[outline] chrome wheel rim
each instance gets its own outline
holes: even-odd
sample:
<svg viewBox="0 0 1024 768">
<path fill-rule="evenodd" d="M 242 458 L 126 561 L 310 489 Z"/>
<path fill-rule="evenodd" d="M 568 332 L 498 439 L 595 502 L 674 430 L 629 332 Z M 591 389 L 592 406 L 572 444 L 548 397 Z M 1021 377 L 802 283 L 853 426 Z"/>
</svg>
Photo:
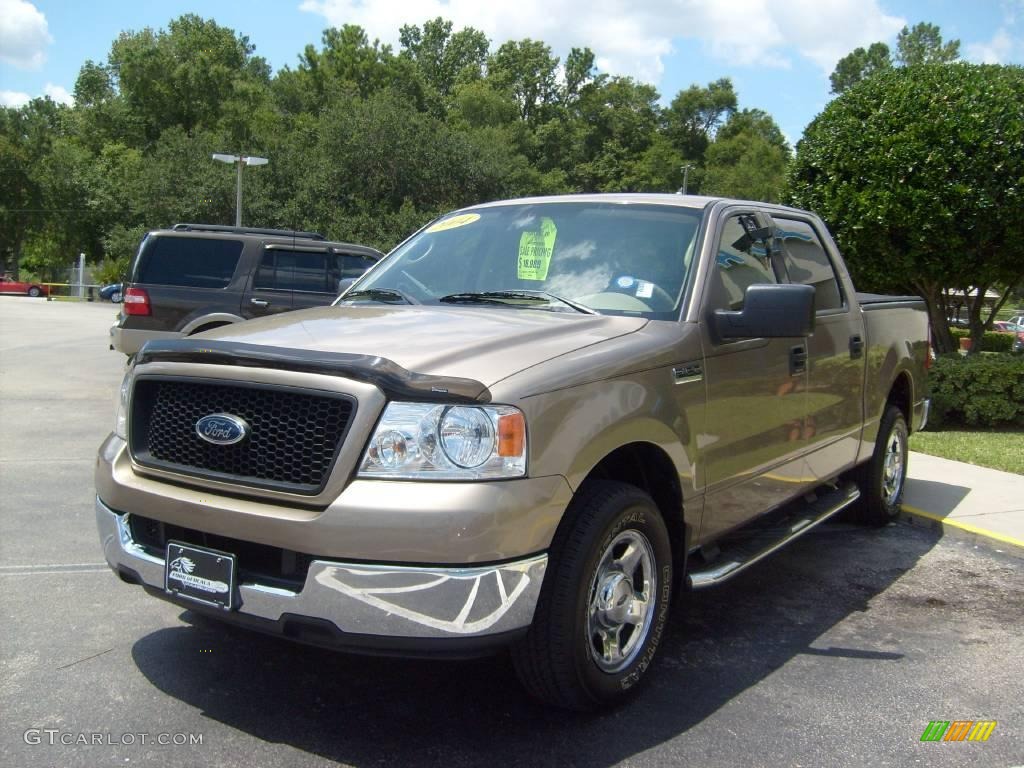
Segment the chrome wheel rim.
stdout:
<svg viewBox="0 0 1024 768">
<path fill-rule="evenodd" d="M 617 535 L 601 555 L 590 587 L 588 609 L 588 642 L 593 660 L 603 672 L 616 673 L 628 667 L 640 653 L 653 622 L 658 587 L 654 553 L 650 543 L 643 534 L 635 530 L 626 530 Z"/>
<path fill-rule="evenodd" d="M 894 428 L 887 441 L 883 461 L 882 484 L 882 493 L 884 501 L 887 505 L 892 503 L 898 498 L 901 491 L 904 479 L 904 468 L 906 455 L 905 441 L 900 430 Z"/>
</svg>

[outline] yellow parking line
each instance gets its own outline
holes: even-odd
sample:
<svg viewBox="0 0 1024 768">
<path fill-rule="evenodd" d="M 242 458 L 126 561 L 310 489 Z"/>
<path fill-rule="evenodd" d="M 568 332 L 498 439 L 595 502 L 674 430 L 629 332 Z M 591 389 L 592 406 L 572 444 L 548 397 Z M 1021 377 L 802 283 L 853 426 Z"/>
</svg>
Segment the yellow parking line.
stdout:
<svg viewBox="0 0 1024 768">
<path fill-rule="evenodd" d="M 1008 536 L 987 530 L 983 528 L 965 523 L 922 510 L 904 503 L 901 508 L 910 514 L 918 516 L 974 534 L 1018 547 L 1024 548 L 1024 541 Z"/>
</svg>

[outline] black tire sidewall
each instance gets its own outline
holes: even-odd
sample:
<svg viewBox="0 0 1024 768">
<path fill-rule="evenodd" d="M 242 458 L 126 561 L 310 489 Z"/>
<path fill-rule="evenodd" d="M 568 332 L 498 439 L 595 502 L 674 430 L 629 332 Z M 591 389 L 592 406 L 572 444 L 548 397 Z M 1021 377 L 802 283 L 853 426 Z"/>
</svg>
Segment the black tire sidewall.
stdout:
<svg viewBox="0 0 1024 768">
<path fill-rule="evenodd" d="M 652 500 L 640 490 L 629 495 L 627 503 L 603 509 L 608 519 L 594 545 L 590 547 L 577 589 L 573 634 L 574 640 L 573 654 L 577 677 L 590 696 L 598 702 L 620 698 L 636 687 L 651 664 L 661 641 L 670 613 L 673 577 L 671 547 L 666 527 Z M 658 578 L 655 614 L 642 650 L 634 662 L 620 672 L 612 674 L 601 670 L 592 658 L 588 633 L 588 612 L 591 587 L 600 558 L 615 537 L 627 529 L 633 529 L 643 534 L 651 546 L 655 556 Z"/>
<path fill-rule="evenodd" d="M 884 417 L 875 454 L 873 458 L 872 487 L 870 492 L 873 496 L 871 503 L 877 508 L 878 514 L 892 520 L 898 513 L 905 488 L 909 451 L 909 432 L 904 415 L 898 408 L 890 407 Z M 899 493 L 890 501 L 886 501 L 883 486 L 885 456 L 888 444 L 893 434 L 898 432 L 902 445 L 903 462 Z"/>
<path fill-rule="evenodd" d="M 28 289 L 28 296 L 33 298 L 41 296 L 41 291 L 37 286 L 33 286 Z"/>
</svg>

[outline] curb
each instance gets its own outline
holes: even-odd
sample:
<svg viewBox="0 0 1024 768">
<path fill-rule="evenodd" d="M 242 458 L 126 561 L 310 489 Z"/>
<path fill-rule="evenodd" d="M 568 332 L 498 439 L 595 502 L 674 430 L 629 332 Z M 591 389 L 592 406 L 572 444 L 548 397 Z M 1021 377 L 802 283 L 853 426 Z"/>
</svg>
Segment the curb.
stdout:
<svg viewBox="0 0 1024 768">
<path fill-rule="evenodd" d="M 941 529 L 945 533 L 952 533 L 957 534 L 964 538 L 973 539 L 981 538 L 990 542 L 996 542 L 1017 548 L 1024 554 L 1024 541 L 957 520 L 935 514 L 904 503 L 901 507 L 900 516 L 912 524 Z"/>
</svg>

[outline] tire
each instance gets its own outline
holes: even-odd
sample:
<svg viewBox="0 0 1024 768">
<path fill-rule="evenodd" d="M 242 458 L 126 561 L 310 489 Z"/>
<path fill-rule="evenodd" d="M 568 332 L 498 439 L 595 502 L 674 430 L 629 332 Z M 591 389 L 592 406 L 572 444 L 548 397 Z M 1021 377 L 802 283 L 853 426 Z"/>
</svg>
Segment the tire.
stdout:
<svg viewBox="0 0 1024 768">
<path fill-rule="evenodd" d="M 27 296 L 35 298 L 41 296 L 41 289 L 36 286 L 32 286 L 27 290 Z"/>
<path fill-rule="evenodd" d="M 110 297 L 110 301 L 116 304 L 121 303 L 122 298 L 122 294 L 118 291 L 113 291 Z"/>
<path fill-rule="evenodd" d="M 548 569 L 528 634 L 512 648 L 512 659 L 521 682 L 533 696 L 558 707 L 586 711 L 624 699 L 638 688 L 658 649 L 670 611 L 673 583 L 672 549 L 666 527 L 651 496 L 633 486 L 621 482 L 593 481 L 585 484 L 573 501 L 552 542 Z M 621 558 L 631 554 L 627 565 Z"/>
<path fill-rule="evenodd" d="M 898 407 L 890 403 L 883 414 L 873 454 L 869 460 L 855 470 L 854 477 L 861 492 L 861 499 L 853 510 L 853 517 L 855 521 L 865 525 L 882 526 L 895 519 L 899 511 L 904 489 L 907 470 L 909 432 L 904 414 Z"/>
</svg>

